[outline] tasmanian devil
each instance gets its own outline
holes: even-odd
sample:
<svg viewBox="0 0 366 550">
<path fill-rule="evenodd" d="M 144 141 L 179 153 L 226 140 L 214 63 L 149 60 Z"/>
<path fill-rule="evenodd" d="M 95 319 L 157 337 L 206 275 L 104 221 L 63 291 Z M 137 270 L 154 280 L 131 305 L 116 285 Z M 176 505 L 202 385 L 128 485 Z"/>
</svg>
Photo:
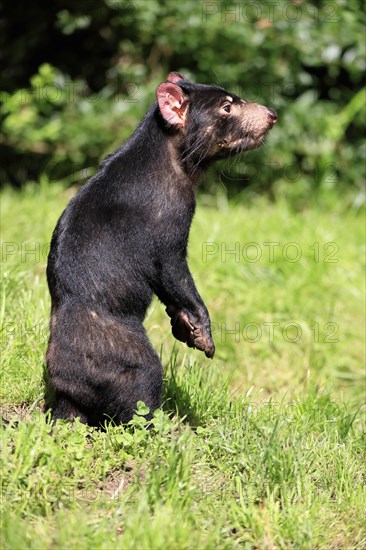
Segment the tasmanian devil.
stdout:
<svg viewBox="0 0 366 550">
<path fill-rule="evenodd" d="M 152 412 L 161 405 L 162 366 L 147 337 L 143 324 L 145 315 L 154 293 L 162 301 L 171 320 L 173 336 L 189 346 L 204 351 L 208 358 L 214 357 L 215 347 L 211 336 L 209 313 L 197 290 L 186 261 L 188 236 L 195 208 L 195 190 L 200 177 L 212 161 L 260 146 L 277 119 L 276 112 L 263 106 L 246 101 L 219 87 L 192 83 L 175 71 L 157 89 L 157 98 L 129 140 L 103 162 L 98 172 L 71 200 L 58 222 L 53 234 L 47 269 L 48 284 L 52 300 L 49 343 L 46 357 L 48 385 L 52 396 L 50 403 L 53 418 L 72 419 L 76 417 L 91 425 L 99 425 L 107 416 L 117 423 L 126 423 L 133 416 L 138 401 L 143 401 Z"/>
</svg>

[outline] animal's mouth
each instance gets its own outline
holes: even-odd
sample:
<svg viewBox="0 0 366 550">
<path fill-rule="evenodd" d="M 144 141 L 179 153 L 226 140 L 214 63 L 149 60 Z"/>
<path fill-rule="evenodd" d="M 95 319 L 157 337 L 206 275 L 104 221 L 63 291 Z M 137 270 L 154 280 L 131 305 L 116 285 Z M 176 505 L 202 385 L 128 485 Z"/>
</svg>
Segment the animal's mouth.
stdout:
<svg viewBox="0 0 366 550">
<path fill-rule="evenodd" d="M 263 144 L 267 135 L 269 131 L 272 127 L 272 125 L 270 125 L 263 130 L 259 132 L 247 131 L 244 135 L 239 138 L 227 143 L 221 146 L 228 148 L 232 152 L 237 153 L 248 150 L 254 149 L 258 147 Z"/>
<path fill-rule="evenodd" d="M 252 134 L 247 138 L 247 142 L 243 139 L 245 150 L 254 149 L 262 145 L 263 144 L 270 129 L 271 128 L 269 128 L 264 131 L 258 134 Z"/>
<path fill-rule="evenodd" d="M 239 137 L 233 136 L 233 138 L 225 139 L 219 142 L 216 150 L 220 156 L 224 156 L 228 154 L 238 154 L 242 152 L 258 148 L 263 144 L 269 131 L 272 129 L 277 120 L 277 116 L 275 112 L 271 110 L 268 110 L 269 115 L 265 123 L 262 127 L 253 127 L 250 129 L 241 129 L 244 130 Z"/>
</svg>

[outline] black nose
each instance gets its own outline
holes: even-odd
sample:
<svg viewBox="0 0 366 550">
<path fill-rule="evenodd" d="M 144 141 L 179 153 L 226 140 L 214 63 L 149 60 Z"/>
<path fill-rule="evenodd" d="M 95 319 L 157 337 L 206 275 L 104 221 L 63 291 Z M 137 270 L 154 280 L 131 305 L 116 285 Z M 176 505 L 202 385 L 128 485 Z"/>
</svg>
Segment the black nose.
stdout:
<svg viewBox="0 0 366 550">
<path fill-rule="evenodd" d="M 268 108 L 268 114 L 271 120 L 271 121 L 273 124 L 276 123 L 277 119 L 277 113 L 272 109 Z"/>
</svg>

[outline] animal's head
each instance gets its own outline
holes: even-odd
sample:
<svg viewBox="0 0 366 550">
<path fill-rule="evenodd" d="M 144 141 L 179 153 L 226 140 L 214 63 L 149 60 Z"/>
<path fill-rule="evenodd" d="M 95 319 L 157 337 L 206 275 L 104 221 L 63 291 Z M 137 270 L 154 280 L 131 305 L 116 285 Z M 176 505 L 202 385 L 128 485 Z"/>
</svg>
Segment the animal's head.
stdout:
<svg viewBox="0 0 366 550">
<path fill-rule="evenodd" d="M 193 160 L 213 160 L 257 148 L 263 143 L 266 136 L 277 120 L 277 115 L 275 111 L 262 105 L 247 101 L 219 87 L 192 83 L 179 73 L 174 72 L 169 74 L 167 82 L 160 84 L 157 90 L 157 96 L 160 112 L 167 125 L 173 128 L 184 137 L 186 154 L 190 154 Z"/>
</svg>

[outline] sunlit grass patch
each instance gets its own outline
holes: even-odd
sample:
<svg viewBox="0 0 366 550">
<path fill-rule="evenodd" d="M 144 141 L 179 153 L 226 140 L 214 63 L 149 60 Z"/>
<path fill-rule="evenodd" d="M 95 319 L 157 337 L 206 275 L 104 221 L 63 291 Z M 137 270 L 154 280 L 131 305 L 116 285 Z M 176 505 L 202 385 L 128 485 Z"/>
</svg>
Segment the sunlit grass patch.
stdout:
<svg viewBox="0 0 366 550">
<path fill-rule="evenodd" d="M 3 193 L 2 300 L 2 377 L 1 381 L 2 431 L 2 548 L 205 548 L 363 548 L 365 544 L 364 512 L 365 506 L 363 420 L 364 359 L 363 266 L 364 230 L 361 215 L 351 211 L 325 211 L 318 207 L 295 213 L 287 204 L 259 201 L 248 206 L 222 202 L 216 207 L 199 204 L 190 239 L 190 266 L 211 315 L 217 353 L 213 361 L 173 340 L 163 306 L 154 300 L 144 325 L 165 366 L 163 406 L 155 415 L 153 430 L 145 430 L 143 417 L 137 415 L 129 428 L 107 425 L 104 431 L 62 421 L 53 426 L 42 412 L 44 356 L 48 337 L 49 300 L 45 276 L 47 249 L 52 229 L 70 194 L 61 189 L 44 186 L 17 193 L 7 190 Z"/>
</svg>

